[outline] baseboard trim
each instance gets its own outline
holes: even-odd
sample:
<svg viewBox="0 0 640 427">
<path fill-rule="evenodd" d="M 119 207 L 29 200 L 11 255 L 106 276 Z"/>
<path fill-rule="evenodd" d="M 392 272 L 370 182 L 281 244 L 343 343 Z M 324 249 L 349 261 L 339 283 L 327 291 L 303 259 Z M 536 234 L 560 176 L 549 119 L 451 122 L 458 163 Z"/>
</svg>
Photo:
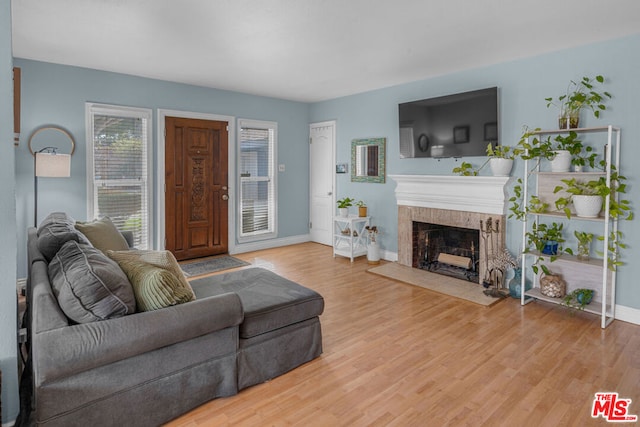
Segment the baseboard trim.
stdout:
<svg viewBox="0 0 640 427">
<path fill-rule="evenodd" d="M 232 251 L 229 253 L 234 254 L 243 253 L 291 245 L 303 243 L 311 241 L 310 233 L 309 234 L 301 235 L 282 238 L 272 239 L 248 243 L 236 244 Z"/>
<path fill-rule="evenodd" d="M 640 309 L 637 309 L 625 306 L 620 305 L 616 305 L 615 310 L 615 319 L 635 324 L 640 325 Z"/>
</svg>

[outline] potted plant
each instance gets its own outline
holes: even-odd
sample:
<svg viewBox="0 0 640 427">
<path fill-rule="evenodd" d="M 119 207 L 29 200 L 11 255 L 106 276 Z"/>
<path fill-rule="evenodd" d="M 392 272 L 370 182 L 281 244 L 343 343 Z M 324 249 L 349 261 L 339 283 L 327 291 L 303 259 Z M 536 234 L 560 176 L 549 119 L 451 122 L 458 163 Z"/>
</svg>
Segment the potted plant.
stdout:
<svg viewBox="0 0 640 427">
<path fill-rule="evenodd" d="M 579 310 L 583 310 L 586 305 L 590 304 L 593 298 L 594 294 L 594 290 L 592 289 L 579 288 L 574 290 L 566 295 L 564 298 L 563 304 L 570 308 L 578 309 Z"/>
<path fill-rule="evenodd" d="M 367 215 L 367 207 L 364 201 L 360 200 L 355 203 L 358 207 L 359 218 L 360 217 L 366 217 Z"/>
<path fill-rule="evenodd" d="M 562 232 L 564 224 L 554 222 L 551 224 L 533 222 L 532 229 L 524 234 L 527 241 L 527 247 L 524 252 L 529 254 L 533 249 L 549 257 L 549 261 L 553 262 L 564 250 L 561 245 L 565 240 L 562 235 Z M 549 275 L 550 273 L 546 266 L 539 263 L 545 259 L 541 255 L 532 266 L 533 271 L 537 274 L 540 268 L 545 274 Z"/>
<path fill-rule="evenodd" d="M 557 135 L 554 140 L 556 142 L 552 148 L 554 156 L 551 160 L 551 170 L 554 172 L 565 172 L 569 171 L 571 165 L 574 165 L 574 170 L 578 171 L 588 164 L 591 168 L 595 167 L 595 161 L 597 154 L 593 152 L 592 147 L 585 147 L 578 138 L 578 134 L 574 131 L 570 131 L 567 135 Z M 583 154 L 583 150 L 587 152 L 587 156 Z"/>
<path fill-rule="evenodd" d="M 617 200 L 616 193 L 626 193 L 626 184 L 622 183 L 626 178 L 613 171 L 610 176 L 610 184 L 607 185 L 606 177 L 602 176 L 595 180 L 591 180 L 586 182 L 578 180 L 575 178 L 560 180 L 565 184 L 554 187 L 554 194 L 563 191 L 568 195 L 559 198 L 554 202 L 557 208 L 564 211 L 568 219 L 571 217 L 571 211 L 568 204 L 572 203 L 576 211 L 576 215 L 580 217 L 597 217 L 602 208 L 605 197 L 610 196 L 609 201 L 609 212 L 610 216 L 629 220 L 634 217 L 630 209 L 630 201 L 625 199 L 621 200 Z"/>
<path fill-rule="evenodd" d="M 593 78 L 584 77 L 578 82 L 570 81 L 566 93 L 556 98 L 550 97 L 544 99 L 547 101 L 547 107 L 554 106 L 559 109 L 559 129 L 577 128 L 579 125 L 579 115 L 581 110 L 585 108 L 590 109 L 596 118 L 600 118 L 600 111 L 606 110 L 604 103 L 607 99 L 612 97 L 610 93 L 605 91 L 601 92 L 596 91 L 595 85 L 599 84 L 603 84 L 605 79 L 602 75 L 598 75 Z"/>
<path fill-rule="evenodd" d="M 495 146 L 491 143 L 489 143 L 486 149 L 486 153 L 489 158 L 488 162 L 494 176 L 509 176 L 513 165 L 514 158 L 520 154 L 521 154 L 521 148 L 502 145 Z"/>
<path fill-rule="evenodd" d="M 349 207 L 353 206 L 354 199 L 352 199 L 348 197 L 344 197 L 344 198 L 337 200 L 338 209 L 340 217 L 347 217 L 349 214 Z"/>
<path fill-rule="evenodd" d="M 562 250 L 560 243 L 566 242 L 562 236 L 563 224 L 554 222 L 550 225 L 543 223 L 534 222 L 532 226 L 532 230 L 526 233 L 527 241 L 529 247 L 533 247 L 543 254 L 553 256 L 558 254 L 558 249 Z"/>
<path fill-rule="evenodd" d="M 575 230 L 574 234 L 578 242 L 577 253 L 577 259 L 580 260 L 585 261 L 589 260 L 590 256 L 590 245 L 594 237 L 593 233 Z M 569 247 L 565 250 L 572 255 L 572 253 Z"/>
</svg>

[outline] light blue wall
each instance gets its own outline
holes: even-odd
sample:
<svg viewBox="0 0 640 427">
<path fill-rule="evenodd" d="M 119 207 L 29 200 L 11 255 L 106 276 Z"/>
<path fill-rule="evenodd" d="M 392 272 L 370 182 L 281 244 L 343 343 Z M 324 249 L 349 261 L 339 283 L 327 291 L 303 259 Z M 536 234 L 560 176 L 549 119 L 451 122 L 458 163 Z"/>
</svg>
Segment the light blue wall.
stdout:
<svg viewBox="0 0 640 427">
<path fill-rule="evenodd" d="M 17 378 L 16 315 L 16 232 L 15 190 L 13 128 L 13 93 L 11 33 L 11 2 L 3 0 L 0 4 L 0 184 L 0 222 L 1 226 L 0 237 L 2 241 L 0 252 L 0 271 L 2 272 L 0 280 L 0 369 L 2 373 L 2 388 L 1 392 L 2 408 L 2 423 L 6 423 L 15 419 L 19 410 Z"/>
<path fill-rule="evenodd" d="M 498 86 L 500 95 L 500 134 L 503 145 L 514 145 L 519 138 L 523 125 L 547 129 L 557 126 L 557 110 L 546 108 L 545 97 L 563 94 L 570 79 L 603 74 L 607 79 L 606 89 L 614 95 L 600 121 L 583 113 L 581 125 L 586 126 L 612 124 L 622 127 L 622 155 L 621 170 L 628 179 L 628 195 L 636 211 L 640 208 L 640 180 L 636 163 L 640 156 L 640 121 L 638 72 L 640 65 L 640 35 L 467 71 L 313 104 L 311 108 L 311 121 L 337 120 L 337 162 L 348 162 L 350 158 L 350 141 L 355 138 L 370 137 L 387 137 L 387 174 L 423 174 L 448 175 L 459 162 L 454 159 L 399 159 L 398 103 L 424 98 L 494 86 Z M 337 197 L 349 196 L 366 200 L 373 223 L 381 227 L 380 241 L 383 248 L 397 253 L 397 209 L 394 196 L 395 182 L 389 178 L 385 184 L 351 183 L 349 175 L 337 175 Z M 630 246 L 624 254 L 625 265 L 619 269 L 617 303 L 640 310 L 640 294 L 636 278 L 640 276 L 640 264 L 632 261 L 640 258 L 640 228 L 637 220 L 620 222 L 620 228 Z M 512 254 L 518 254 L 520 246 L 520 223 L 510 220 L 507 229 L 507 244 Z M 483 157 L 464 158 L 479 167 L 484 161 Z M 522 162 L 518 162 L 512 175 L 521 175 Z"/>
<path fill-rule="evenodd" d="M 278 238 L 308 234 L 308 122 L 309 104 L 262 97 L 93 70 L 20 59 L 15 58 L 15 65 L 22 68 L 23 92 L 23 133 L 26 139 L 33 130 L 45 124 L 56 124 L 69 130 L 76 140 L 77 148 L 72 160 L 71 178 L 40 180 L 38 208 L 39 222 L 50 211 L 65 210 L 78 220 L 86 218 L 86 181 L 85 102 L 93 102 L 149 108 L 153 109 L 154 147 L 157 143 L 156 126 L 157 108 L 206 113 L 278 122 L 278 163 L 286 166 L 285 172 L 278 174 Z M 18 263 L 18 276 L 25 277 L 25 229 L 33 224 L 33 158 L 24 144 L 16 151 L 17 207 L 19 238 Z"/>
</svg>

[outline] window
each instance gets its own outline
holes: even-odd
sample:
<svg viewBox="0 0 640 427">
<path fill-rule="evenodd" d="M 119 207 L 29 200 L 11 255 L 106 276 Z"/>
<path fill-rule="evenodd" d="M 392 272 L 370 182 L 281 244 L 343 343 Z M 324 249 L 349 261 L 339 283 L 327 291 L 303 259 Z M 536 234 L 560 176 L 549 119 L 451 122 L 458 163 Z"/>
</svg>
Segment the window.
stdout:
<svg viewBox="0 0 640 427">
<path fill-rule="evenodd" d="M 88 218 L 99 218 L 107 215 L 120 230 L 133 232 L 135 247 L 147 250 L 150 246 L 150 206 L 151 182 L 149 165 L 151 137 L 151 110 L 145 109 L 86 103 L 87 127 L 87 166 L 88 188 Z"/>
<path fill-rule="evenodd" d="M 239 241 L 248 241 L 275 237 L 277 220 L 276 215 L 276 177 L 275 173 L 276 159 L 277 124 L 273 122 L 263 122 L 240 119 L 239 124 L 239 152 L 238 161 L 239 183 Z"/>
</svg>

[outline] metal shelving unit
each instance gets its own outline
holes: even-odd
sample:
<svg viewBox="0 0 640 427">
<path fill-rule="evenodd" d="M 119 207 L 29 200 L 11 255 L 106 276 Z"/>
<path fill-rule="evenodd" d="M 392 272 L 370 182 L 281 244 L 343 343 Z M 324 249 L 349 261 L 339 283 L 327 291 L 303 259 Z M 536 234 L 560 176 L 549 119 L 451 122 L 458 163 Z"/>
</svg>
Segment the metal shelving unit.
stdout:
<svg viewBox="0 0 640 427">
<path fill-rule="evenodd" d="M 615 288 L 616 272 L 609 269 L 608 257 L 583 261 L 569 255 L 563 254 L 547 265 L 555 272 L 560 273 L 567 284 L 567 291 L 578 288 L 589 288 L 595 291 L 594 300 L 584 308 L 585 312 L 593 313 L 601 317 L 601 328 L 606 328 L 615 318 Z M 534 188 L 535 194 L 542 200 L 554 206 L 553 189 L 564 179 L 573 177 L 588 180 L 595 179 L 604 175 L 608 186 L 611 182 L 612 164 L 617 172 L 620 159 L 620 129 L 612 126 L 601 127 L 537 131 L 533 134 L 538 137 L 564 134 L 573 131 L 579 134 L 599 134 L 606 135 L 606 144 L 603 150 L 606 167 L 604 171 L 588 172 L 550 172 L 540 171 L 540 163 L 537 164 L 529 179 L 530 161 L 525 159 L 524 174 L 522 181 L 524 203 L 529 200 L 530 186 Z M 522 235 L 522 253 L 521 257 L 522 273 L 521 289 L 525 289 L 528 270 L 527 263 L 541 256 L 548 259 L 545 255 L 537 253 L 527 253 L 526 234 L 530 227 L 531 218 L 536 222 L 541 218 L 547 217 L 565 223 L 577 221 L 596 222 L 602 224 L 603 240 L 603 249 L 608 248 L 610 232 L 616 233 L 618 226 L 617 218 L 611 218 L 609 210 L 611 196 L 606 196 L 603 211 L 598 218 L 583 218 L 572 215 L 569 220 L 563 212 L 528 213 L 523 220 Z M 525 305 L 535 300 L 539 300 L 559 304 L 563 304 L 563 298 L 554 298 L 543 295 L 540 291 L 539 275 L 533 275 L 533 288 L 521 293 L 521 304 Z"/>
</svg>

